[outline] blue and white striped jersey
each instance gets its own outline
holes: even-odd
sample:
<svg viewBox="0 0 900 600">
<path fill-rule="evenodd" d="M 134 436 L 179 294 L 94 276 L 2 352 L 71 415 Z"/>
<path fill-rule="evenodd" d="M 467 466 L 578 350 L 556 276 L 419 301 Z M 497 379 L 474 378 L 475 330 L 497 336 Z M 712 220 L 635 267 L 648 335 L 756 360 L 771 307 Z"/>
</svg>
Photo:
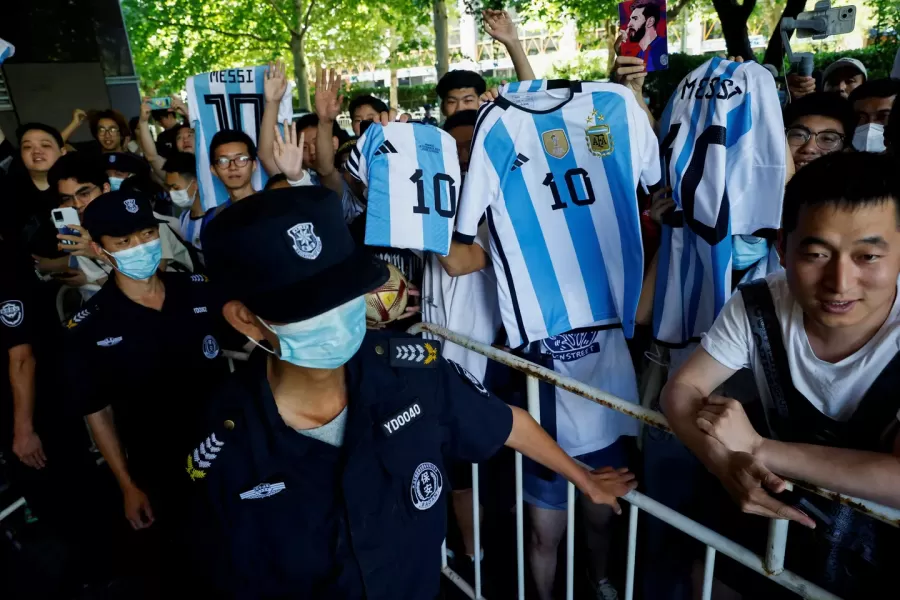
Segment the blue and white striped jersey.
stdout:
<svg viewBox="0 0 900 600">
<path fill-rule="evenodd" d="M 620 84 L 537 80 L 508 84 L 501 89 L 499 99 L 480 108 L 455 234 L 459 241 L 470 243 L 485 212 L 490 230 L 493 265 L 496 272 L 502 317 L 513 348 L 582 327 L 620 322 L 630 338 L 642 283 L 643 257 L 636 192 L 638 184 L 655 185 L 660 179 L 657 142 L 648 120 L 631 93 Z"/>
<path fill-rule="evenodd" d="M 215 215 L 215 209 L 211 209 L 199 218 L 192 218 L 190 210 L 185 210 L 179 217 L 180 232 L 183 240 L 191 245 L 198 250 L 202 250 L 201 237 L 203 231 Z"/>
<path fill-rule="evenodd" d="M 450 134 L 434 126 L 416 123 L 391 123 L 384 127 L 374 124 L 368 128 L 352 150 L 347 164 L 351 174 L 367 185 L 366 230 L 365 245 L 430 251 L 443 255 L 448 254 L 458 201 L 458 193 L 461 181 L 456 142 Z"/>
<path fill-rule="evenodd" d="M 228 193 L 221 181 L 210 172 L 209 144 L 216 132 L 227 129 L 238 129 L 248 134 L 254 142 L 258 143 L 260 125 L 265 104 L 264 85 L 266 65 L 217 71 L 196 75 L 187 80 L 189 115 L 196 137 L 195 151 L 199 188 L 204 209 L 209 210 L 228 201 Z M 290 84 L 278 108 L 278 123 L 292 120 L 291 89 Z M 261 164 L 257 160 L 257 167 L 253 176 L 254 189 L 261 190 L 268 178 Z"/>
<path fill-rule="evenodd" d="M 0 65 L 7 59 L 13 56 L 15 52 L 15 47 L 11 44 L 0 38 Z"/>
<path fill-rule="evenodd" d="M 698 340 L 709 328 L 732 293 L 732 236 L 777 230 L 780 224 L 786 167 L 783 121 L 776 88 L 771 73 L 756 63 L 739 63 L 713 57 L 683 79 L 667 106 L 660 124 L 660 151 L 666 183 L 672 187 L 677 207 L 672 219 L 663 225 L 653 310 L 653 332 L 657 341 L 676 348 Z"/>
</svg>

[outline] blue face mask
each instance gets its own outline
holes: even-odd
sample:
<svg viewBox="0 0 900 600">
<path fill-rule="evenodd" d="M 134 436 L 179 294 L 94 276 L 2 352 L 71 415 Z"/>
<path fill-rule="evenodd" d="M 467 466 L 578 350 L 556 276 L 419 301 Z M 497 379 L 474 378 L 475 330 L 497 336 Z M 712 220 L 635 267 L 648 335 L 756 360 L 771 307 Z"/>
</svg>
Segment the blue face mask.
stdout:
<svg viewBox="0 0 900 600">
<path fill-rule="evenodd" d="M 118 191 L 124 181 L 124 178 L 114 177 L 108 177 L 111 191 Z"/>
<path fill-rule="evenodd" d="M 280 344 L 280 358 L 297 366 L 318 369 L 335 369 L 345 364 L 353 357 L 360 347 L 366 332 L 366 310 L 364 296 L 355 299 L 318 316 L 299 322 L 283 325 L 271 325 L 260 320 L 263 325 L 277 336 Z M 260 346 L 270 353 L 276 354 L 267 348 Z M 260 344 L 250 338 L 255 344 Z"/>
<path fill-rule="evenodd" d="M 146 280 L 153 276 L 158 269 L 162 258 L 161 239 L 156 239 L 152 241 L 117 252 L 107 254 L 115 259 L 116 269 L 125 276 L 137 280 Z"/>
<path fill-rule="evenodd" d="M 763 238 L 750 235 L 734 235 L 732 238 L 732 268 L 736 270 L 743 270 L 749 268 L 767 256 L 769 249 L 768 242 Z"/>
</svg>

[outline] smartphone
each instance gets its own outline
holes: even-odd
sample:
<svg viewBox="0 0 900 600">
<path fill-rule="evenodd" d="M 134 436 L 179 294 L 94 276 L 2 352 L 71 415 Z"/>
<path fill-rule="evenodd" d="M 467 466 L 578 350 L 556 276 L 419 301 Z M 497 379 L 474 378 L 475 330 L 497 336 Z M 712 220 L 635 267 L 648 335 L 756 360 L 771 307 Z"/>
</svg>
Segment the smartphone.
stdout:
<svg viewBox="0 0 900 600">
<path fill-rule="evenodd" d="M 823 39 L 830 36 L 850 33 L 854 30 L 857 11 L 855 6 L 850 5 L 832 8 L 829 1 L 816 2 L 816 8 L 812 11 L 799 13 L 797 21 L 824 19 L 827 26 L 826 32 L 816 32 L 809 29 L 796 29 L 797 38 L 806 38 Z"/>
<path fill-rule="evenodd" d="M 71 207 L 51 209 L 51 216 L 56 227 L 60 234 L 76 236 L 80 236 L 79 232 L 68 227 L 68 225 L 81 225 L 77 210 Z M 67 245 L 74 245 L 74 241 L 62 240 L 62 244 Z"/>
<path fill-rule="evenodd" d="M 167 109 L 171 108 L 171 97 L 156 97 L 149 100 L 150 105 L 153 110 L 163 109 Z"/>
</svg>

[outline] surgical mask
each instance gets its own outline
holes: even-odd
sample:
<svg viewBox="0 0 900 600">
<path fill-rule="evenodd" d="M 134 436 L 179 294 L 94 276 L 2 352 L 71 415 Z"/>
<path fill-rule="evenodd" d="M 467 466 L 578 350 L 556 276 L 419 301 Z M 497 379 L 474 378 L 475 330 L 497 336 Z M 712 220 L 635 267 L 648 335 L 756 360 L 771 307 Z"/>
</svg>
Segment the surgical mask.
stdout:
<svg viewBox="0 0 900 600">
<path fill-rule="evenodd" d="M 115 259 L 117 271 L 134 280 L 147 280 L 155 274 L 159 267 L 162 257 L 161 239 L 156 239 L 149 242 L 120 251 L 111 253 L 104 250 L 107 254 Z"/>
<path fill-rule="evenodd" d="M 109 177 L 110 189 L 113 191 L 118 191 L 124 181 L 124 178 L 114 177 Z"/>
<path fill-rule="evenodd" d="M 767 241 L 763 238 L 750 235 L 734 235 L 732 238 L 732 268 L 735 270 L 743 270 L 748 269 L 767 256 L 769 250 Z"/>
<path fill-rule="evenodd" d="M 170 196 L 173 203 L 180 208 L 189 208 L 193 203 L 196 196 L 196 192 L 192 195 L 187 194 L 190 186 L 184 190 L 170 190 Z"/>
<path fill-rule="evenodd" d="M 260 319 L 261 323 L 278 337 L 280 348 L 279 358 L 297 366 L 318 369 L 335 369 L 347 363 L 359 350 L 366 332 L 366 309 L 364 297 L 361 296 L 318 316 L 299 322 L 282 325 L 270 325 Z M 274 355 L 276 354 L 248 336 L 251 342 Z"/>
<path fill-rule="evenodd" d="M 886 149 L 884 139 L 884 126 L 880 124 L 870 123 L 855 128 L 852 144 L 855 149 L 862 152 L 883 153 Z"/>
</svg>

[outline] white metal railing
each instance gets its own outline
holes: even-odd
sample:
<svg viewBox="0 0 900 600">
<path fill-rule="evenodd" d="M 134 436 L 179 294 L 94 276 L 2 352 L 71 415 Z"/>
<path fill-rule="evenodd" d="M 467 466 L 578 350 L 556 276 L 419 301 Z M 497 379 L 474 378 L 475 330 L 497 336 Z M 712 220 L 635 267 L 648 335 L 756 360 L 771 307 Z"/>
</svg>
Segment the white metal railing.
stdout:
<svg viewBox="0 0 900 600">
<path fill-rule="evenodd" d="M 633 600 L 638 518 L 641 509 L 706 545 L 702 591 L 703 600 L 711 599 L 716 552 L 720 552 L 805 598 L 820 600 L 840 600 L 840 598 L 783 568 L 789 521 L 774 519 L 770 520 L 766 555 L 761 556 L 641 493 L 632 490 L 621 499 L 630 503 L 628 533 L 625 600 Z M 409 328 L 408 333 L 415 335 L 425 332 L 440 337 L 525 373 L 527 377 L 528 411 L 540 423 L 539 381 L 543 380 L 605 406 L 641 420 L 645 423 L 665 431 L 671 431 L 664 416 L 657 412 L 624 400 L 489 345 L 477 342 L 442 327 L 427 323 L 421 323 Z M 849 506 L 860 512 L 896 527 L 900 526 L 900 510 L 895 509 L 800 482 L 788 482 L 789 490 L 794 485 Z M 517 582 L 519 599 L 524 600 L 524 511 L 522 489 L 522 456 L 517 452 L 515 456 Z M 447 565 L 446 544 L 442 547 L 442 572 L 470 598 L 481 599 L 480 521 L 474 518 L 475 546 L 475 585 L 474 589 Z M 568 482 L 566 598 L 572 600 L 574 591 L 574 510 L 575 486 Z M 473 514 L 477 515 L 479 506 L 478 465 L 473 464 Z"/>
</svg>

